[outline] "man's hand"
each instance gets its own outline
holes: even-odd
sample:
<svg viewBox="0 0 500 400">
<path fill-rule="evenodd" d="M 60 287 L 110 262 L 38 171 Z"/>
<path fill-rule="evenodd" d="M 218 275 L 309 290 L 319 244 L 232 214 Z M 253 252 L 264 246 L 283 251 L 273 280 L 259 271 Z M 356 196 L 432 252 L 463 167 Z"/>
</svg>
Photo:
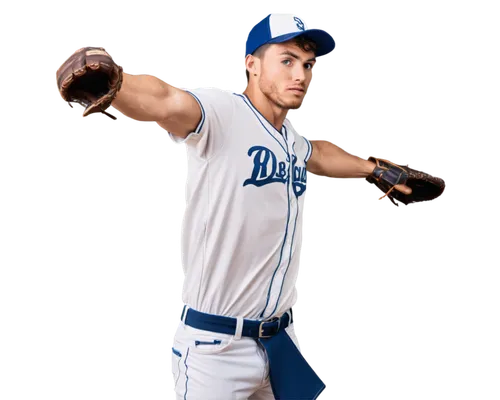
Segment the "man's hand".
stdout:
<svg viewBox="0 0 500 400">
<path fill-rule="evenodd" d="M 404 184 L 398 184 L 397 186 L 396 184 L 394 188 L 399 191 L 406 195 L 410 195 L 412 193 L 412 189 L 406 185 Z"/>
</svg>

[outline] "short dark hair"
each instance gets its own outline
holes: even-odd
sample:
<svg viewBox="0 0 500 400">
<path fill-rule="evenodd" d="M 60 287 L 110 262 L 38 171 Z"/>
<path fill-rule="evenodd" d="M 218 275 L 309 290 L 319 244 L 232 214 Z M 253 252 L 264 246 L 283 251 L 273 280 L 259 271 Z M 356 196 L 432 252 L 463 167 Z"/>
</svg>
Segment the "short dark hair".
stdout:
<svg viewBox="0 0 500 400">
<path fill-rule="evenodd" d="M 307 52 L 313 50 L 315 57 L 317 52 L 317 45 L 315 41 L 302 35 L 301 35 L 291 39 L 300 49 Z M 265 52 L 269 45 L 263 45 L 256 50 L 253 54 L 256 57 L 261 58 Z M 246 72 L 247 82 L 249 82 L 249 73 L 247 69 Z"/>
</svg>

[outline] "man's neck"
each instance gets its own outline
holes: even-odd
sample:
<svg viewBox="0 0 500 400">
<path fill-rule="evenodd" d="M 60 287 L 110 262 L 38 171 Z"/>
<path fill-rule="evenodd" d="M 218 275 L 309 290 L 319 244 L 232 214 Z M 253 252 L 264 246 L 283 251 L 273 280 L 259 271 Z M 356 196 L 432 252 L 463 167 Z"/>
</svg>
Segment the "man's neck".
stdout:
<svg viewBox="0 0 500 400">
<path fill-rule="evenodd" d="M 282 126 L 287 114 L 288 110 L 278 107 L 265 96 L 262 92 L 257 90 L 253 90 L 248 86 L 243 93 L 249 98 L 253 105 L 267 120 L 270 123 L 274 126 L 276 130 L 281 131 Z"/>
</svg>

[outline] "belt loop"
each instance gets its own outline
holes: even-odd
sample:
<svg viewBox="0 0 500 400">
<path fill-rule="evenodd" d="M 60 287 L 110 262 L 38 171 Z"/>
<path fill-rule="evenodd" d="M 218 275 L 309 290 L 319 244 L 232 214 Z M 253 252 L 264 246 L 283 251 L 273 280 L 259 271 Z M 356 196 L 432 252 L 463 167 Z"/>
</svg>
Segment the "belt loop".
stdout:
<svg viewBox="0 0 500 400">
<path fill-rule="evenodd" d="M 240 340 L 242 336 L 243 327 L 243 323 L 244 323 L 243 317 L 236 317 L 237 322 L 236 323 L 236 328 L 234 338 L 236 340 Z"/>
<path fill-rule="evenodd" d="M 296 325 L 295 324 L 295 319 L 297 316 L 294 306 L 287 311 L 290 313 L 290 324 Z"/>
<path fill-rule="evenodd" d="M 288 314 L 289 317 L 289 320 L 287 326 L 288 327 L 290 326 L 292 322 L 292 318 L 291 311 L 289 310 L 285 312 Z"/>
<path fill-rule="evenodd" d="M 182 321 L 185 325 L 185 322 L 184 322 L 186 319 L 187 313 L 190 307 L 188 305 L 184 305 L 184 315 L 182 317 Z"/>
</svg>

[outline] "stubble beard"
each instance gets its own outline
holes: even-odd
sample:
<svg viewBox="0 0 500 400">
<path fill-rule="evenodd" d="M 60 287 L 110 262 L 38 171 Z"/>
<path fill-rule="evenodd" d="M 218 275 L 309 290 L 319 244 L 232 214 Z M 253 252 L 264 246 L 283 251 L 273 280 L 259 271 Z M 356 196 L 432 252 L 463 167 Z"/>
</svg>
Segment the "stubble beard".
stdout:
<svg viewBox="0 0 500 400">
<path fill-rule="evenodd" d="M 266 96 L 266 98 L 279 108 L 286 110 L 295 109 L 299 109 L 302 103 L 303 97 L 300 99 L 291 100 L 293 101 L 283 99 L 278 90 L 277 85 L 273 83 L 265 84 L 261 79 L 259 82 L 260 89 L 262 93 Z"/>
</svg>

